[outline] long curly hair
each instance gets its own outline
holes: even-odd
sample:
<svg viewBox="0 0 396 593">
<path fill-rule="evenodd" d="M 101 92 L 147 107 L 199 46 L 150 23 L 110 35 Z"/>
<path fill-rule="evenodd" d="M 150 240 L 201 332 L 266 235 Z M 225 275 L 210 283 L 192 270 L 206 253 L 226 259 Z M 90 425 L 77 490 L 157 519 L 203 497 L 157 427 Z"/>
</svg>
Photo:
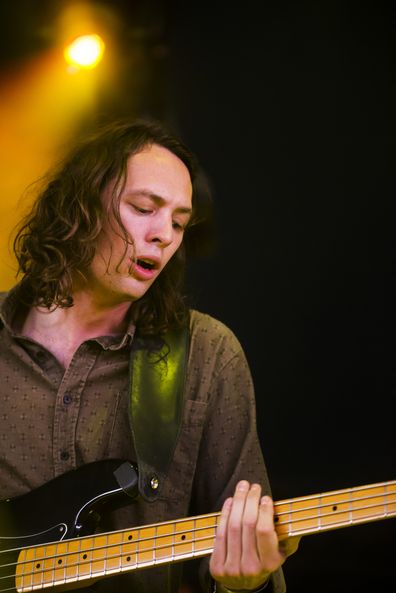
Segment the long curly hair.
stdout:
<svg viewBox="0 0 396 593">
<path fill-rule="evenodd" d="M 104 220 L 108 213 L 103 205 L 102 194 L 111 181 L 119 188 L 125 183 L 128 158 L 153 144 L 163 146 L 179 157 L 189 170 L 193 189 L 193 214 L 184 236 L 181 246 L 146 294 L 133 305 L 140 335 L 160 334 L 170 327 L 184 323 L 188 312 L 184 289 L 185 270 L 187 254 L 199 252 L 200 247 L 207 243 L 207 233 L 212 227 L 212 204 L 210 188 L 195 156 L 184 143 L 157 121 L 146 119 L 139 119 L 131 122 L 123 120 L 105 124 L 79 142 L 50 175 L 44 189 L 38 196 L 31 210 L 18 226 L 13 243 L 14 252 L 18 262 L 18 275 L 22 276 L 20 283 L 20 293 L 23 301 L 27 306 L 62 307 L 73 307 L 73 282 L 77 275 L 83 275 L 89 267 L 94 256 L 98 237 L 102 230 Z M 120 192 L 114 193 L 110 206 L 111 212 L 118 224 L 127 248 L 128 234 L 122 223 L 119 212 Z"/>
</svg>

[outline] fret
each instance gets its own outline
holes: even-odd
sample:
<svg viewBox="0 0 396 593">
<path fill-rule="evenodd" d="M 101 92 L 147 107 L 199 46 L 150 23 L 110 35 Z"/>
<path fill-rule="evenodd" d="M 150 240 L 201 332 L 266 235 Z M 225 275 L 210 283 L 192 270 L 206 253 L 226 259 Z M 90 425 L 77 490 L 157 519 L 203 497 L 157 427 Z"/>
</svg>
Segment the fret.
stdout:
<svg viewBox="0 0 396 593">
<path fill-rule="evenodd" d="M 21 589 L 24 587 L 30 587 L 32 582 L 33 567 L 33 563 L 28 561 L 28 557 L 32 552 L 32 548 L 25 548 L 20 552 L 17 565 L 15 574 L 16 578 L 16 586 Z"/>
<path fill-rule="evenodd" d="M 193 521 L 193 526 L 194 536 L 192 542 L 192 554 L 194 557 L 196 550 L 195 542 L 196 536 L 195 538 L 196 530 L 196 519 L 194 516 Z"/>
<path fill-rule="evenodd" d="M 213 548 L 216 531 L 220 514 L 215 514 L 202 517 L 197 517 L 195 523 L 195 555 L 201 555 L 208 550 L 211 552 Z"/>
<path fill-rule="evenodd" d="M 196 536 L 193 530 L 194 528 L 194 522 L 192 518 L 187 520 L 177 521 L 175 524 L 175 557 L 179 560 L 182 558 L 187 558 L 191 557 L 192 553 L 193 545 L 193 540 Z"/>
<path fill-rule="evenodd" d="M 40 584 L 46 584 L 55 582 L 57 583 L 61 583 L 65 582 L 65 568 L 70 557 L 64 554 L 69 552 L 69 543 L 59 542 L 54 545 L 45 546 L 39 553 L 38 555 L 43 557 L 41 568 L 41 571 L 38 571 L 36 577 Z"/>
<path fill-rule="evenodd" d="M 51 575 L 47 575 L 47 582 L 54 582 L 56 579 L 56 575 L 55 568 L 58 555 L 64 553 L 63 568 L 63 581 L 66 582 L 69 580 L 74 580 L 78 579 L 79 569 L 80 540 L 77 539 L 58 543 L 56 548 L 55 557 L 51 560 L 53 569 Z M 47 556 L 52 556 L 51 549 L 47 552 Z M 47 546 L 47 548 L 51 548 L 51 546 Z"/>
<path fill-rule="evenodd" d="M 131 567 L 137 567 L 139 558 L 138 541 L 139 543 L 139 529 L 134 529 L 132 530 L 127 530 L 118 533 L 121 537 L 121 569 L 122 571 L 131 569 Z"/>
<path fill-rule="evenodd" d="M 291 500 L 289 501 L 289 505 L 288 516 L 289 514 L 288 523 L 288 536 L 290 536 L 292 532 L 292 526 L 293 508 L 293 501 Z"/>
<path fill-rule="evenodd" d="M 318 498 L 318 511 L 317 516 L 318 514 L 318 527 L 317 525 L 318 530 L 320 530 L 322 526 L 322 512 L 321 514 L 322 508 L 322 494 L 320 494 Z"/>
<path fill-rule="evenodd" d="M 175 539 L 175 523 L 165 523 L 165 524 L 157 526 L 156 533 L 156 538 L 154 544 L 154 555 L 156 562 L 160 562 L 166 560 L 170 560 L 174 557 Z"/>
<path fill-rule="evenodd" d="M 323 495 L 322 500 L 322 515 L 321 519 L 322 523 L 322 528 L 336 527 L 337 526 L 345 525 L 349 522 L 350 518 L 349 500 L 345 493 L 338 493 L 340 494 Z"/>
<path fill-rule="evenodd" d="M 138 566 L 152 565 L 154 562 L 154 552 L 152 542 L 155 532 L 155 527 L 150 526 L 143 528 L 139 529 L 138 542 L 137 565 Z"/>
<path fill-rule="evenodd" d="M 43 586 L 47 582 L 52 582 L 55 577 L 55 569 L 57 568 L 59 573 L 59 568 L 56 564 L 56 557 L 58 550 L 58 543 L 53 544 L 45 547 L 43 554 L 43 559 L 41 564 L 42 570 L 37 572 L 37 584 Z M 62 578 L 64 578 L 64 574 L 62 569 Z"/>
<path fill-rule="evenodd" d="M 289 536 L 289 525 L 290 521 L 284 518 L 289 515 L 289 508 L 290 504 L 289 501 L 280 501 L 274 504 L 274 522 L 277 533 L 279 538 L 283 539 Z"/>
<path fill-rule="evenodd" d="M 120 532 L 106 534 L 106 539 L 105 548 L 101 551 L 104 558 L 104 574 L 113 574 L 121 571 L 123 554 L 128 552 L 123 549 L 123 534 Z M 95 545 L 100 545 L 100 539 L 99 541 L 95 539 Z"/>
<path fill-rule="evenodd" d="M 348 502 L 349 518 L 349 522 L 351 525 L 353 521 L 352 506 L 352 491 L 350 488 L 348 491 Z"/>
<path fill-rule="evenodd" d="M 387 483 L 384 487 L 385 493 L 384 511 L 384 515 L 386 516 L 388 512 L 388 487 Z"/>
<path fill-rule="evenodd" d="M 311 498 L 308 506 L 306 498 L 296 499 L 289 501 L 288 522 L 285 529 L 282 529 L 282 535 L 290 536 L 301 533 L 301 531 L 315 530 L 318 529 L 318 519 L 319 497 L 317 496 Z"/>
<path fill-rule="evenodd" d="M 91 555 L 94 543 L 94 537 L 90 537 L 88 538 L 82 538 L 79 552 L 79 578 L 88 578 L 91 574 Z"/>
<path fill-rule="evenodd" d="M 352 502 L 352 512 L 354 520 L 357 520 L 376 516 L 379 518 L 385 514 L 386 494 L 384 487 L 372 487 L 370 488 L 362 489 L 355 493 Z M 361 498 L 366 498 L 362 506 Z"/>
</svg>

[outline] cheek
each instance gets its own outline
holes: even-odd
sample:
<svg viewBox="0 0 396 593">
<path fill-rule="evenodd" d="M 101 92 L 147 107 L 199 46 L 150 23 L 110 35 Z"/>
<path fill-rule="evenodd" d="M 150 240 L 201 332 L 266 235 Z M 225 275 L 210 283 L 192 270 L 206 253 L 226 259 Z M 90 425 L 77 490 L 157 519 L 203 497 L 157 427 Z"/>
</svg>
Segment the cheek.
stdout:
<svg viewBox="0 0 396 593">
<path fill-rule="evenodd" d="M 103 234 L 99 240 L 96 249 L 95 255 L 91 266 L 94 271 L 105 273 L 106 272 L 113 271 L 119 266 L 129 265 L 129 260 L 132 254 L 132 246 L 129 246 L 125 252 L 125 243 L 123 239 L 117 235 L 112 234 L 111 238 L 109 235 Z"/>
<path fill-rule="evenodd" d="M 174 256 L 182 244 L 183 240 L 183 238 L 182 237 L 174 240 L 166 253 L 167 263 L 168 263 L 170 259 Z"/>
</svg>

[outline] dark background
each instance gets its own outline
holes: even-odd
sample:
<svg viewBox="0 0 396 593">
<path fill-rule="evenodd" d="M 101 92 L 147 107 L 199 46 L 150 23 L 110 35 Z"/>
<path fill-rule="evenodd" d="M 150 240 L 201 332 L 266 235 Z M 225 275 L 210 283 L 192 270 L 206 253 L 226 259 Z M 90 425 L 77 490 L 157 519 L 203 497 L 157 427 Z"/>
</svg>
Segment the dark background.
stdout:
<svg viewBox="0 0 396 593">
<path fill-rule="evenodd" d="M 143 115 L 157 116 L 172 126 L 197 153 L 214 188 L 218 239 L 215 254 L 192 265 L 190 279 L 197 307 L 221 319 L 232 328 L 245 348 L 256 386 L 259 431 L 276 500 L 393 479 L 395 475 L 394 438 L 394 235 L 393 198 L 395 79 L 393 59 L 395 24 L 393 3 L 318 0 L 289 2 L 196 2 L 104 1 L 123 17 L 117 40 L 121 60 L 118 85 L 100 90 L 98 114 Z M 334 593 L 394 590 L 395 524 L 393 519 L 305 537 L 298 552 L 284 565 L 289 593 Z M 45 50 L 53 41 L 42 33 L 65 2 L 19 2 L 1 4 L 1 64 L 5 69 Z"/>
</svg>

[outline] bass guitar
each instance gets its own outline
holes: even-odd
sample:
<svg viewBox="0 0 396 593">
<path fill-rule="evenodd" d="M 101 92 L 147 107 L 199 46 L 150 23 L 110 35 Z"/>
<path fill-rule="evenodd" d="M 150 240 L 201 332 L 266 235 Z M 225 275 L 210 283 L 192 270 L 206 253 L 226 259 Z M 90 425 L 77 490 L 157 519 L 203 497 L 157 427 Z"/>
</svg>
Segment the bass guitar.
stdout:
<svg viewBox="0 0 396 593">
<path fill-rule="evenodd" d="M 27 494 L 0 502 L 0 593 L 23 593 L 51 588 L 70 590 L 116 574 L 207 555 L 212 552 L 220 513 L 214 513 L 105 533 L 95 533 L 100 517 L 107 509 L 125 505 L 137 496 L 137 469 L 128 461 L 114 459 L 91 463 L 66 473 Z M 396 481 L 393 480 L 275 502 L 275 528 L 280 539 L 311 534 L 359 524 L 396 517 Z"/>
</svg>

